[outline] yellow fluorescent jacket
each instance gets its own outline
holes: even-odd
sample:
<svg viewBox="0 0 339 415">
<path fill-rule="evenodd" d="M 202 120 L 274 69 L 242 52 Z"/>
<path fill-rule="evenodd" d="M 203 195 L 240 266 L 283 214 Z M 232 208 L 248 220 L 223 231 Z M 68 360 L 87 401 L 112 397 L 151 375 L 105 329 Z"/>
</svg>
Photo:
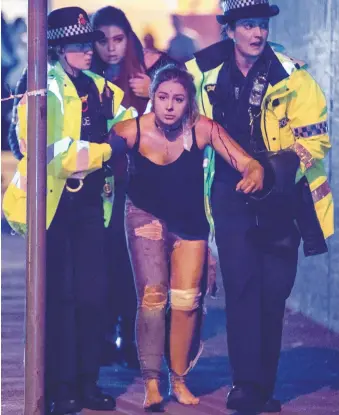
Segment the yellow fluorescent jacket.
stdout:
<svg viewBox="0 0 339 415">
<path fill-rule="evenodd" d="M 47 114 L 47 185 L 46 194 L 47 198 L 46 225 L 47 230 L 54 216 L 67 179 L 72 177 L 79 178 L 84 178 L 90 173 L 103 167 L 103 163 L 111 158 L 111 147 L 106 143 L 101 144 L 80 140 L 82 113 L 82 103 L 73 84 L 58 62 L 48 71 Z M 24 156 L 18 164 L 17 170 L 3 198 L 3 210 L 6 218 L 13 229 L 19 233 L 24 234 L 26 230 L 27 171 L 27 97 L 25 94 L 18 106 L 18 117 L 17 134 L 21 151 Z M 108 86 L 114 92 L 113 107 L 114 118 L 108 122 L 108 129 L 117 122 L 133 117 L 133 109 L 126 110 L 121 104 L 124 92 L 119 88 L 108 81 Z M 89 71 L 84 72 L 93 79 L 100 95 L 104 91 L 105 79 Z M 112 209 L 112 198 L 103 197 L 105 224 L 109 221 Z"/>
<path fill-rule="evenodd" d="M 333 199 L 325 171 L 323 160 L 331 146 L 327 130 L 327 109 L 324 94 L 317 83 L 306 70 L 306 66 L 302 63 L 298 63 L 287 56 L 275 52 L 268 46 L 267 51 L 272 64 L 270 71 L 277 71 L 275 78 L 270 84 L 262 102 L 261 129 L 267 150 L 274 151 L 291 148 L 297 153 L 300 159 L 300 166 L 296 180 L 300 180 L 303 175 L 307 177 L 315 206 L 317 216 L 325 238 L 334 233 L 334 214 Z M 196 54 L 196 58 L 186 63 L 187 69 L 194 77 L 197 93 L 198 104 L 200 112 L 213 119 L 213 108 L 209 101 L 207 91 L 216 85 L 219 72 L 223 65 L 229 41 L 222 41 Z M 204 167 L 205 173 L 205 201 L 206 213 L 210 223 L 212 234 L 214 230 L 210 201 L 211 190 L 214 176 L 214 151 L 210 146 L 205 153 Z M 213 56 L 218 56 L 214 60 Z"/>
</svg>

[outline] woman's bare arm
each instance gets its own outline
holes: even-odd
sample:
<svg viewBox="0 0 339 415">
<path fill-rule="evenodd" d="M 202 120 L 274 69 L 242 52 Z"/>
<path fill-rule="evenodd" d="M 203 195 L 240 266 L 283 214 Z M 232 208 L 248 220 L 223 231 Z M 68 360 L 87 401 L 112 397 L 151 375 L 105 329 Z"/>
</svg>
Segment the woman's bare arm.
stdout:
<svg viewBox="0 0 339 415">
<path fill-rule="evenodd" d="M 124 139 L 126 142 L 128 148 L 133 148 L 134 144 L 135 144 L 137 131 L 136 125 L 136 121 L 135 119 L 131 119 L 129 120 L 123 121 L 118 123 L 113 126 L 109 133 L 109 139 L 114 139 L 113 137 L 116 135 Z"/>
<path fill-rule="evenodd" d="M 203 135 L 203 140 L 204 146 L 210 145 L 226 162 L 241 173 L 243 173 L 247 165 L 252 159 L 238 143 L 234 140 L 231 137 L 223 127 L 215 121 L 205 117 L 201 117 L 197 125 L 201 124 Z"/>
<path fill-rule="evenodd" d="M 236 190 L 242 191 L 245 193 L 253 192 L 262 189 L 263 185 L 263 180 L 264 174 L 262 166 L 258 162 L 245 152 L 245 150 L 234 140 L 231 137 L 221 125 L 212 120 L 202 116 L 198 122 L 198 129 L 201 124 L 202 138 L 205 146 L 209 145 L 213 147 L 215 150 L 225 161 L 242 174 L 243 178 L 238 184 Z"/>
</svg>

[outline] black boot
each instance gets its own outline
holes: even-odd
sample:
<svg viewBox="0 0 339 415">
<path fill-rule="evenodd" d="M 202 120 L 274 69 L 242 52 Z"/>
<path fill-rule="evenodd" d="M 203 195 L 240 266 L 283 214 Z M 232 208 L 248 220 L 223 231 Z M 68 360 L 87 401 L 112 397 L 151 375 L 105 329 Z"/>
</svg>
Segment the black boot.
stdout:
<svg viewBox="0 0 339 415">
<path fill-rule="evenodd" d="M 232 410 L 241 411 L 256 411 L 260 410 L 264 402 L 263 398 L 258 389 L 255 385 L 249 384 L 235 384 L 232 388 L 227 397 L 227 408 Z"/>
<path fill-rule="evenodd" d="M 49 413 L 51 414 L 60 415 L 73 414 L 81 411 L 83 408 L 81 400 L 79 398 L 78 392 L 76 386 L 74 382 L 68 383 L 61 383 L 54 385 L 53 392 L 51 396 L 52 403 L 49 406 Z"/>
<path fill-rule="evenodd" d="M 92 410 L 103 411 L 110 411 L 115 409 L 116 405 L 115 399 L 109 395 L 104 393 L 95 383 L 88 383 L 88 382 L 82 386 L 82 404 L 84 408 Z"/>
<path fill-rule="evenodd" d="M 271 398 L 266 401 L 266 402 L 262 407 L 260 410 L 260 412 L 269 413 L 277 413 L 281 412 L 281 403 L 280 401 L 276 399 Z"/>
<path fill-rule="evenodd" d="M 73 399 L 70 399 L 66 400 L 57 400 L 53 402 L 52 403 L 50 409 L 50 414 L 57 415 L 75 414 L 83 409 L 83 407 L 80 401 Z"/>
</svg>

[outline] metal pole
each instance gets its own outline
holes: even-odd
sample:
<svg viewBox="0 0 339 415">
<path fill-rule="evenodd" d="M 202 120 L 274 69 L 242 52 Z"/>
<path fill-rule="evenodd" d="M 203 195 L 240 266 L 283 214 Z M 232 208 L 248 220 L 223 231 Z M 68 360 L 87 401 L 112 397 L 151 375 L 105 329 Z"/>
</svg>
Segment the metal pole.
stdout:
<svg viewBox="0 0 339 415">
<path fill-rule="evenodd" d="M 47 106 L 46 90 L 47 86 L 47 0 L 28 0 L 28 94 L 27 135 L 28 173 L 27 184 L 27 225 L 28 223 L 26 278 L 26 338 L 25 361 L 25 415 L 45 415 L 44 388 L 44 377 L 45 355 L 44 351 L 45 337 L 45 283 L 46 257 L 45 253 L 46 237 L 46 160 Z"/>
</svg>

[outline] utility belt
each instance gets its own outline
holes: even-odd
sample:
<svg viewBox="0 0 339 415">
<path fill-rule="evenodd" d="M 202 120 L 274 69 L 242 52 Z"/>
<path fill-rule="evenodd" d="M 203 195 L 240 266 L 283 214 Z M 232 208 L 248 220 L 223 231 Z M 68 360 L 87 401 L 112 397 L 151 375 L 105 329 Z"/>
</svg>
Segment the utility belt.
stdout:
<svg viewBox="0 0 339 415">
<path fill-rule="evenodd" d="M 84 183 L 83 179 L 71 178 L 69 179 L 67 179 L 65 189 L 66 187 L 66 191 L 72 193 L 76 193 L 80 191 L 83 187 Z"/>
<path fill-rule="evenodd" d="M 90 188 L 95 194 L 98 190 L 99 195 L 102 191 L 105 197 L 110 197 L 113 191 L 112 180 L 112 172 L 111 168 L 106 164 L 102 169 L 94 172 L 89 175 L 85 178 L 76 177 L 72 177 L 67 179 L 65 188 L 68 193 L 76 193 L 80 192 L 82 193 Z"/>
</svg>

